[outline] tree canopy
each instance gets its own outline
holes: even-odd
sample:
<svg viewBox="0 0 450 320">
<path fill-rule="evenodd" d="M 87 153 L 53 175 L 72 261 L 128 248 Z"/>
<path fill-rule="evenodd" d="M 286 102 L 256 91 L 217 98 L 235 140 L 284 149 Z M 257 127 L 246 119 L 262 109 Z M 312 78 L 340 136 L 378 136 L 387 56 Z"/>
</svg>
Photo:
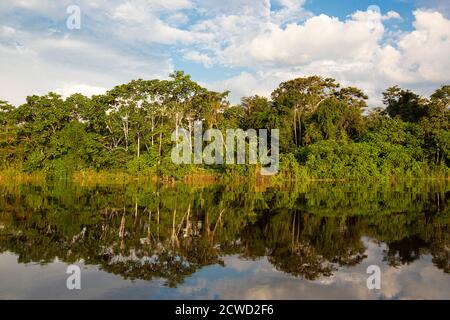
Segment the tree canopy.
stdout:
<svg viewBox="0 0 450 320">
<path fill-rule="evenodd" d="M 205 129 L 279 129 L 282 169 L 279 178 L 298 177 L 343 179 L 361 179 L 397 176 L 448 176 L 450 163 L 450 112 L 449 107 L 450 85 L 439 87 L 430 97 L 424 97 L 394 85 L 383 93 L 385 107 L 367 107 L 368 96 L 357 87 L 343 87 L 333 79 L 318 76 L 302 77 L 281 83 L 272 93 L 270 99 L 256 95 L 242 98 L 241 104 L 233 105 L 228 100 L 228 92 L 215 92 L 202 87 L 182 71 L 175 71 L 165 80 L 134 80 L 126 84 L 116 86 L 104 94 L 88 97 L 78 93 L 66 98 L 51 92 L 42 96 L 29 96 L 24 104 L 16 107 L 0 100 L 0 166 L 4 169 L 12 168 L 24 172 L 43 172 L 49 176 L 64 176 L 83 170 L 125 171 L 129 173 L 166 176 L 178 178 L 199 169 L 191 165 L 176 166 L 169 160 L 172 147 L 171 134 L 176 128 L 183 128 L 192 134 L 195 120 L 202 120 Z M 239 176 L 248 175 L 255 171 L 251 164 L 231 167 L 199 167 L 211 173 L 235 173 Z"/>
</svg>

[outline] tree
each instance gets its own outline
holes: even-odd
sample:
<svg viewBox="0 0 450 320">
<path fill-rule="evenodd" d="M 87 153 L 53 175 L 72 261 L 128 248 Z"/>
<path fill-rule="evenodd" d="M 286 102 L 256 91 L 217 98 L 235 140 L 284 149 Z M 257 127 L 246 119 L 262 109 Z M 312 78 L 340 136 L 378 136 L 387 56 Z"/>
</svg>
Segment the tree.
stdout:
<svg viewBox="0 0 450 320">
<path fill-rule="evenodd" d="M 443 86 L 431 95 L 429 102 L 425 107 L 425 115 L 419 124 L 421 130 L 423 131 L 425 148 L 429 151 L 431 157 L 436 165 L 440 165 L 444 161 L 450 162 L 450 109 L 449 111 L 450 103 L 450 86 Z"/>
<path fill-rule="evenodd" d="M 394 86 L 387 89 L 383 94 L 383 103 L 387 106 L 386 110 L 389 116 L 392 117 L 398 116 L 404 121 L 413 122 L 417 122 L 425 115 L 426 109 L 425 104 L 426 106 L 427 101 L 418 95 L 411 91 L 401 89 L 397 86 Z"/>
<path fill-rule="evenodd" d="M 18 154 L 20 149 L 17 146 L 17 127 L 16 122 L 14 118 L 15 114 L 15 110 L 14 107 L 5 101 L 0 101 L 0 165 L 6 165 L 11 162 L 14 158 L 18 159 L 22 156 Z"/>
<path fill-rule="evenodd" d="M 347 139 L 347 137 L 354 139 L 363 131 L 363 120 L 361 107 L 362 103 L 352 103 L 345 100 L 340 100 L 336 98 L 329 98 L 322 102 L 315 111 L 311 115 L 307 121 L 305 133 L 305 140 L 307 144 L 324 139 L 337 139 L 342 138 Z"/>
<path fill-rule="evenodd" d="M 339 85 L 335 83 L 334 79 L 328 78 L 324 79 L 316 76 L 304 78 L 299 78 L 281 83 L 277 89 L 271 95 L 279 114 L 287 118 L 286 120 L 291 119 L 289 127 L 292 128 L 294 146 L 303 146 L 303 137 L 304 117 L 309 114 L 315 111 L 322 101 L 334 95 Z"/>
</svg>

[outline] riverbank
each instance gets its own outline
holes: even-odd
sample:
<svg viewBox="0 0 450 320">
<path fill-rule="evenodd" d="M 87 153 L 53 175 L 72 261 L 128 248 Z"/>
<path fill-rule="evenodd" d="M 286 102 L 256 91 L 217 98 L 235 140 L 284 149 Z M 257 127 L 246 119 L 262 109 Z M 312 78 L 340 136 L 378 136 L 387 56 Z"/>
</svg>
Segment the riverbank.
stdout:
<svg viewBox="0 0 450 320">
<path fill-rule="evenodd" d="M 193 172 L 187 173 L 178 179 L 172 177 L 162 176 L 158 176 L 154 173 L 133 174 L 123 171 L 98 171 L 89 169 L 83 170 L 60 176 L 50 175 L 43 172 L 34 172 L 28 173 L 12 168 L 7 169 L 0 169 L 0 183 L 4 184 L 11 183 L 15 183 L 19 184 L 26 183 L 39 184 L 47 181 L 62 180 L 68 180 L 80 185 L 98 185 L 108 184 L 153 183 L 158 182 L 169 185 L 179 182 L 189 185 L 207 185 L 217 183 L 231 183 L 235 184 L 248 183 L 263 185 L 295 184 L 299 182 L 349 182 L 349 183 L 369 181 L 402 181 L 425 180 L 450 181 L 450 175 L 440 172 L 435 172 L 426 174 L 397 176 L 393 175 L 386 177 L 374 177 L 362 180 L 348 179 L 321 179 L 313 178 L 303 175 L 299 176 L 285 171 L 273 176 L 264 176 L 257 174 L 257 170 L 246 174 L 241 175 L 235 172 L 226 173 L 200 169 Z"/>
</svg>

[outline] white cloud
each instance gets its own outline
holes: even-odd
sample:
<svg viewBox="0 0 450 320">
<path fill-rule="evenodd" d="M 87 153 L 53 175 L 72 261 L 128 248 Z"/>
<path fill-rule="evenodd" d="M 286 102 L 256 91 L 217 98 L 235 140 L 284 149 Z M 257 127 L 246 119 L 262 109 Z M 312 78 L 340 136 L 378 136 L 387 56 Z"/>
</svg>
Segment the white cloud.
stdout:
<svg viewBox="0 0 450 320">
<path fill-rule="evenodd" d="M 436 87 L 450 80 L 450 21 L 440 13 L 420 10 L 415 11 L 414 31 L 394 35 L 385 29 L 384 21 L 391 19 L 401 19 L 398 13 L 391 11 L 382 16 L 379 12 L 369 10 L 366 12 L 358 11 L 344 21 L 325 15 L 314 16 L 299 24 L 293 23 L 283 27 L 269 22 L 266 28 L 261 28 L 259 34 L 240 41 L 227 40 L 231 43 L 216 51 L 215 61 L 237 67 L 250 67 L 260 71 L 258 77 L 245 73 L 222 82 L 223 88 L 229 88 L 230 84 L 242 82 L 239 80 L 251 77 L 236 87 L 239 92 L 260 87 L 267 88 L 276 81 L 281 82 L 295 77 L 316 74 L 335 78 L 343 84 L 361 87 L 370 95 L 369 103 L 373 105 L 380 104 L 381 91 L 394 84 L 417 88 L 420 94 L 429 94 L 432 86 Z M 396 37 L 393 45 L 384 42 L 386 36 Z M 216 82 L 215 87 L 221 86 Z"/>
<path fill-rule="evenodd" d="M 148 42 L 154 42 L 164 44 L 170 44 L 178 41 L 183 42 L 189 42 L 191 39 L 190 32 L 173 27 L 161 20 L 157 14 L 159 7 L 163 2 L 152 3 L 148 6 L 148 2 L 140 1 L 128 1 L 113 8 L 108 14 L 114 21 L 112 22 L 118 33 L 121 37 L 127 41 L 138 40 Z M 190 2 L 178 0 L 179 4 L 166 5 L 165 9 L 172 9 L 184 8 Z"/>
<path fill-rule="evenodd" d="M 253 95 L 257 95 L 269 97 L 271 92 L 275 89 L 278 84 L 286 79 L 291 79 L 296 76 L 292 73 L 287 74 L 279 72 L 258 72 L 254 74 L 247 72 L 243 72 L 238 75 L 232 77 L 225 80 L 211 83 L 206 83 L 203 85 L 212 90 L 219 91 L 230 90 L 230 98 L 233 103 L 237 103 L 240 101 L 241 97 Z"/>
<path fill-rule="evenodd" d="M 172 25 L 179 25 L 188 23 L 189 19 L 189 18 L 186 14 L 178 12 L 173 14 L 172 14 L 167 17 L 167 21 Z"/>
<path fill-rule="evenodd" d="M 426 9 L 433 11 L 437 11 L 441 13 L 448 18 L 450 18 L 450 3 L 449 1 L 441 0 L 417 0 L 417 3 L 418 1 L 420 7 Z"/>
<path fill-rule="evenodd" d="M 120 51 L 104 45 L 70 38 L 37 38 L 21 31 L 20 46 L 12 42 L 0 43 L 0 68 L 1 72 L 0 83 L 2 90 L 2 98 L 16 105 L 23 103 L 26 96 L 34 94 L 43 94 L 58 88 L 67 90 L 69 84 L 84 84 L 80 89 L 95 88 L 108 88 L 135 78 L 154 77 L 161 78 L 173 70 L 170 59 L 162 57 L 149 60 L 138 56 L 128 55 L 125 60 Z"/>
<path fill-rule="evenodd" d="M 399 13 L 398 13 L 395 11 L 388 11 L 386 15 L 382 16 L 382 19 L 385 20 L 395 19 L 398 20 L 403 20 Z"/>
<path fill-rule="evenodd" d="M 210 0 L 206 1 L 202 0 L 194 0 L 194 7 L 198 13 L 205 17 L 213 17 L 235 15 L 257 15 L 261 13 L 268 14 L 271 12 L 266 9 L 270 8 L 270 0 L 230 0 L 226 1 L 220 0 Z"/>
<path fill-rule="evenodd" d="M 95 95 L 104 94 L 109 88 L 98 87 L 85 84 L 65 84 L 62 88 L 58 88 L 53 91 L 59 94 L 64 98 L 66 98 L 76 93 L 79 93 L 91 97 L 89 96 Z"/>
<path fill-rule="evenodd" d="M 52 90 L 57 90 L 62 93 L 73 92 L 74 88 L 88 94 L 100 92 L 102 88 L 106 88 L 138 78 L 164 78 L 174 69 L 170 56 L 151 50 L 145 50 L 132 42 L 132 36 L 128 41 L 120 38 L 120 31 L 107 13 L 120 5 L 119 1 L 96 0 L 92 1 L 82 0 L 78 2 L 81 8 L 82 18 L 81 30 L 71 31 L 65 28 L 66 6 L 72 2 L 67 0 L 59 2 L 44 0 L 37 2 L 27 2 L 17 1 L 7 6 L 1 6 L 0 17 L 3 24 L 0 28 L 0 85 L 2 89 L 2 98 L 16 105 L 23 103 L 26 96 L 34 94 L 44 94 Z M 153 1 L 152 6 L 159 12 L 176 12 L 190 6 L 190 1 L 180 0 L 168 4 L 164 1 Z M 170 27 L 158 20 L 156 24 L 160 26 L 158 36 L 172 41 L 175 36 Z M 10 14 L 13 10 L 17 11 L 14 16 L 24 19 L 12 19 Z M 172 38 L 165 36 L 164 32 L 172 34 Z M 149 34 L 148 30 L 144 30 L 144 34 Z M 49 32 L 49 24 L 53 31 Z M 130 25 L 123 23 L 124 27 Z"/>
<path fill-rule="evenodd" d="M 302 8 L 306 1 L 304 0 L 278 0 L 277 2 L 281 5 L 281 9 L 277 11 L 272 11 L 271 14 L 272 21 L 277 24 L 281 24 L 282 25 L 293 22 L 298 22 L 312 16 L 312 13 L 311 13 Z"/>
<path fill-rule="evenodd" d="M 284 29 L 277 27 L 273 29 L 270 33 L 261 35 L 250 42 L 248 48 L 243 49 L 250 53 L 250 59 L 256 63 L 267 63 L 279 65 L 299 65 L 313 61 L 328 59 L 336 60 L 338 61 L 348 59 L 361 61 L 362 60 L 366 61 L 370 59 L 384 30 L 381 23 L 376 23 L 373 28 L 366 24 L 366 20 L 357 16 L 353 19 L 343 22 L 325 15 L 321 15 L 309 19 L 302 25 L 290 24 Z"/>
<path fill-rule="evenodd" d="M 202 64 L 206 67 L 208 68 L 212 66 L 212 60 L 208 55 L 199 53 L 200 52 L 194 51 L 188 51 L 190 52 L 186 52 L 183 56 L 184 59 L 191 61 L 198 62 Z"/>
<path fill-rule="evenodd" d="M 416 19 L 414 23 L 415 31 L 407 34 L 400 38 L 398 51 L 402 54 L 402 64 L 403 70 L 413 74 L 421 80 L 436 82 L 442 82 L 449 81 L 450 73 L 450 21 L 437 12 L 430 12 L 417 10 L 414 13 Z"/>
<path fill-rule="evenodd" d="M 69 84 L 84 84 L 96 87 L 105 87 L 136 77 L 164 77 L 173 69 L 172 58 L 197 62 L 208 68 L 232 69 L 237 76 L 207 84 L 217 90 L 232 89 L 233 102 L 237 102 L 242 94 L 269 94 L 280 82 L 295 77 L 316 74 L 333 77 L 345 85 L 354 85 L 362 88 L 370 95 L 372 104 L 379 104 L 381 91 L 392 84 L 406 85 L 428 94 L 430 88 L 450 81 L 449 45 L 450 31 L 449 20 L 438 11 L 416 10 L 413 31 L 399 32 L 389 28 L 385 21 L 402 19 L 396 11 L 389 11 L 383 15 L 377 10 L 358 11 L 343 20 L 323 14 L 315 16 L 303 8 L 305 0 L 230 0 L 226 2 L 215 0 L 206 1 L 194 0 L 155 1 L 133 0 L 78 0 L 82 15 L 82 29 L 76 32 L 65 30 L 66 7 L 73 1 L 27 1 L 17 0 L 8 5 L 0 4 L 0 52 L 1 82 L 7 85 L 6 98 L 12 101 L 23 101 L 25 96 L 36 91 L 43 92 Z M 8 14 L 16 9 L 15 17 L 24 16 L 21 21 Z M 17 71 L 10 66 L 15 63 Z"/>
<path fill-rule="evenodd" d="M 7 26 L 0 26 L 0 37 L 1 35 L 2 39 L 9 38 L 15 35 L 16 34 L 16 30 L 14 28 Z"/>
</svg>

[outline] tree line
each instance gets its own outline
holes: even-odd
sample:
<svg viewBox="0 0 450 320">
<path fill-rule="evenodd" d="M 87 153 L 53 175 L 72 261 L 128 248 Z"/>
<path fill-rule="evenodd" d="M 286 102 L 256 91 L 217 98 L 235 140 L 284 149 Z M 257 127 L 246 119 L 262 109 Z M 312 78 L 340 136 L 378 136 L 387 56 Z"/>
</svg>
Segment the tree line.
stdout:
<svg viewBox="0 0 450 320">
<path fill-rule="evenodd" d="M 176 71 L 166 80 L 136 80 L 115 87 L 104 94 L 87 97 L 81 94 L 75 94 L 65 99 L 53 92 L 40 96 L 28 96 L 25 103 L 17 107 L 0 100 L 0 165 L 3 170 L 44 173 L 48 176 L 61 176 L 84 170 L 127 172 L 131 174 L 180 177 L 200 170 L 227 175 L 250 176 L 256 171 L 253 165 L 207 167 L 173 164 L 170 157 L 172 147 L 171 134 L 176 128 L 182 127 L 192 133 L 195 120 L 202 120 L 205 129 L 280 129 L 281 172 L 277 176 L 281 179 L 311 178 L 324 179 L 358 179 L 413 176 L 448 176 L 450 163 L 450 85 L 443 85 L 427 98 L 396 86 L 387 89 L 383 94 L 384 107 L 367 108 L 367 94 L 355 87 L 343 87 L 333 79 L 316 76 L 298 78 L 281 83 L 272 93 L 270 99 L 256 95 L 243 98 L 240 104 L 232 105 L 228 99 L 229 92 L 216 92 L 208 90 L 192 80 L 190 76 L 180 71 Z"/>
</svg>

